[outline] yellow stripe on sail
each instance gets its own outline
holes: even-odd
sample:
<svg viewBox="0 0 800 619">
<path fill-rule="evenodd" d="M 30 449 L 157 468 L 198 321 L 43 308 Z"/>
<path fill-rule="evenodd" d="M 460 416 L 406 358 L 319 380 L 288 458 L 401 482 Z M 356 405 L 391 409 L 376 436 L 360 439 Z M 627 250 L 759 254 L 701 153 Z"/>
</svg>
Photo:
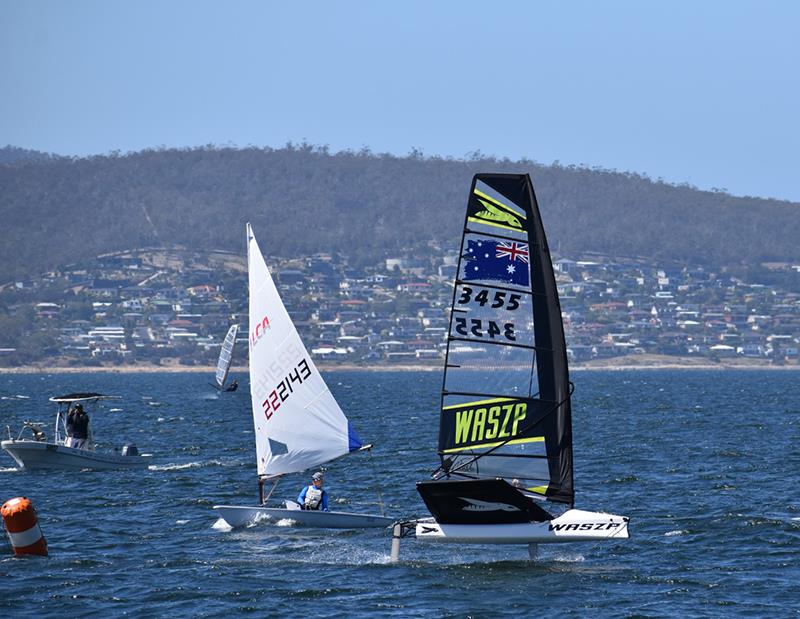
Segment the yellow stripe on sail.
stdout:
<svg viewBox="0 0 800 619">
<path fill-rule="evenodd" d="M 538 486 L 534 487 L 526 488 L 526 490 L 539 494 L 545 495 L 547 491 L 549 486 L 547 485 L 543 485 L 545 486 Z"/>
<path fill-rule="evenodd" d="M 534 437 L 506 441 L 502 441 L 472 445 L 464 447 L 445 449 L 442 453 L 453 453 L 471 450 L 482 449 L 486 449 L 502 445 L 512 445 L 537 442 L 544 442 L 544 436 Z"/>
<path fill-rule="evenodd" d="M 476 401 L 472 402 L 467 402 L 460 404 L 452 405 L 444 407 L 442 410 L 447 410 L 468 407 L 472 406 L 489 404 L 493 403 L 504 402 L 517 401 L 517 398 L 495 398 L 497 399 L 492 399 Z"/>
</svg>

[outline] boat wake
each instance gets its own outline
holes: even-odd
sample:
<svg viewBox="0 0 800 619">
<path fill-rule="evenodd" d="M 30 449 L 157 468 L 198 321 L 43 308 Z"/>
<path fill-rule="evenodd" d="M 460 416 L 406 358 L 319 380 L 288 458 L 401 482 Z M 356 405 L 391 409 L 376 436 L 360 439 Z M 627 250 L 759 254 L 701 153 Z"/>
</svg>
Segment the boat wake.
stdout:
<svg viewBox="0 0 800 619">
<path fill-rule="evenodd" d="M 585 557 L 580 554 L 559 554 L 553 556 L 551 560 L 555 562 L 566 563 L 577 563 L 585 561 Z"/>
<path fill-rule="evenodd" d="M 157 471 L 166 471 L 183 470 L 197 468 L 202 468 L 212 466 L 227 466 L 225 463 L 219 460 L 213 459 L 214 460 L 202 461 L 198 461 L 178 464 L 152 465 L 148 466 L 148 470 Z"/>
</svg>

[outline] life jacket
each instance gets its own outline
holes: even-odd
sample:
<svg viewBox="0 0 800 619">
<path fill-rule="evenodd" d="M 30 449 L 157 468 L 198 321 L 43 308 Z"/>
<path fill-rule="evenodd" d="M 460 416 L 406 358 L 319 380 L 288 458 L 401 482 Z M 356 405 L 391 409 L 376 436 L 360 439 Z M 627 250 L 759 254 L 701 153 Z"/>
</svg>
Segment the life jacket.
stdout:
<svg viewBox="0 0 800 619">
<path fill-rule="evenodd" d="M 309 486 L 307 489 L 304 501 L 304 509 L 315 510 L 319 509 L 320 504 L 322 499 L 323 490 L 317 488 L 313 486 Z"/>
</svg>

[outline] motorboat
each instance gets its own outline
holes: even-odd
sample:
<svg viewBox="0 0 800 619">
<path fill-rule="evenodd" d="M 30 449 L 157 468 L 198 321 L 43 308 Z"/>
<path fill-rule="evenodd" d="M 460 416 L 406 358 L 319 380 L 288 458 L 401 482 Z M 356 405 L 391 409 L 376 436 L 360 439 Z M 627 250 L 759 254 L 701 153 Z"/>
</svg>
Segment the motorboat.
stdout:
<svg viewBox="0 0 800 619">
<path fill-rule="evenodd" d="M 91 409 L 92 415 L 100 410 L 103 401 L 119 398 L 98 393 L 89 392 L 85 393 L 72 393 L 49 398 L 57 407 L 53 439 L 49 441 L 41 423 L 25 421 L 16 438 L 12 436 L 10 426 L 8 430 L 9 439 L 1 441 L 0 445 L 23 469 L 57 469 L 72 470 L 89 469 L 98 470 L 115 469 L 146 468 L 152 460 L 151 456 L 139 454 L 137 447 L 131 443 L 125 444 L 111 452 L 96 450 L 90 425 L 87 440 L 82 448 L 72 447 L 67 434 L 67 416 L 71 408 L 78 405 Z"/>
</svg>

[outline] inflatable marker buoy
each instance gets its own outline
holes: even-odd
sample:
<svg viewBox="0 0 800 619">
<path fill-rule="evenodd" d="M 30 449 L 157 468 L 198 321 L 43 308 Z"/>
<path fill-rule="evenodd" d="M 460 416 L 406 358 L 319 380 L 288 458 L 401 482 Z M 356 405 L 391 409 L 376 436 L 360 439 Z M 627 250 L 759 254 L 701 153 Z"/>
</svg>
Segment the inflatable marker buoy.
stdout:
<svg viewBox="0 0 800 619">
<path fill-rule="evenodd" d="M 36 512 L 30 500 L 24 497 L 18 497 L 8 501 L 0 508 L 0 512 L 15 555 L 37 555 L 44 556 L 48 555 L 47 545 L 38 523 Z"/>
</svg>

